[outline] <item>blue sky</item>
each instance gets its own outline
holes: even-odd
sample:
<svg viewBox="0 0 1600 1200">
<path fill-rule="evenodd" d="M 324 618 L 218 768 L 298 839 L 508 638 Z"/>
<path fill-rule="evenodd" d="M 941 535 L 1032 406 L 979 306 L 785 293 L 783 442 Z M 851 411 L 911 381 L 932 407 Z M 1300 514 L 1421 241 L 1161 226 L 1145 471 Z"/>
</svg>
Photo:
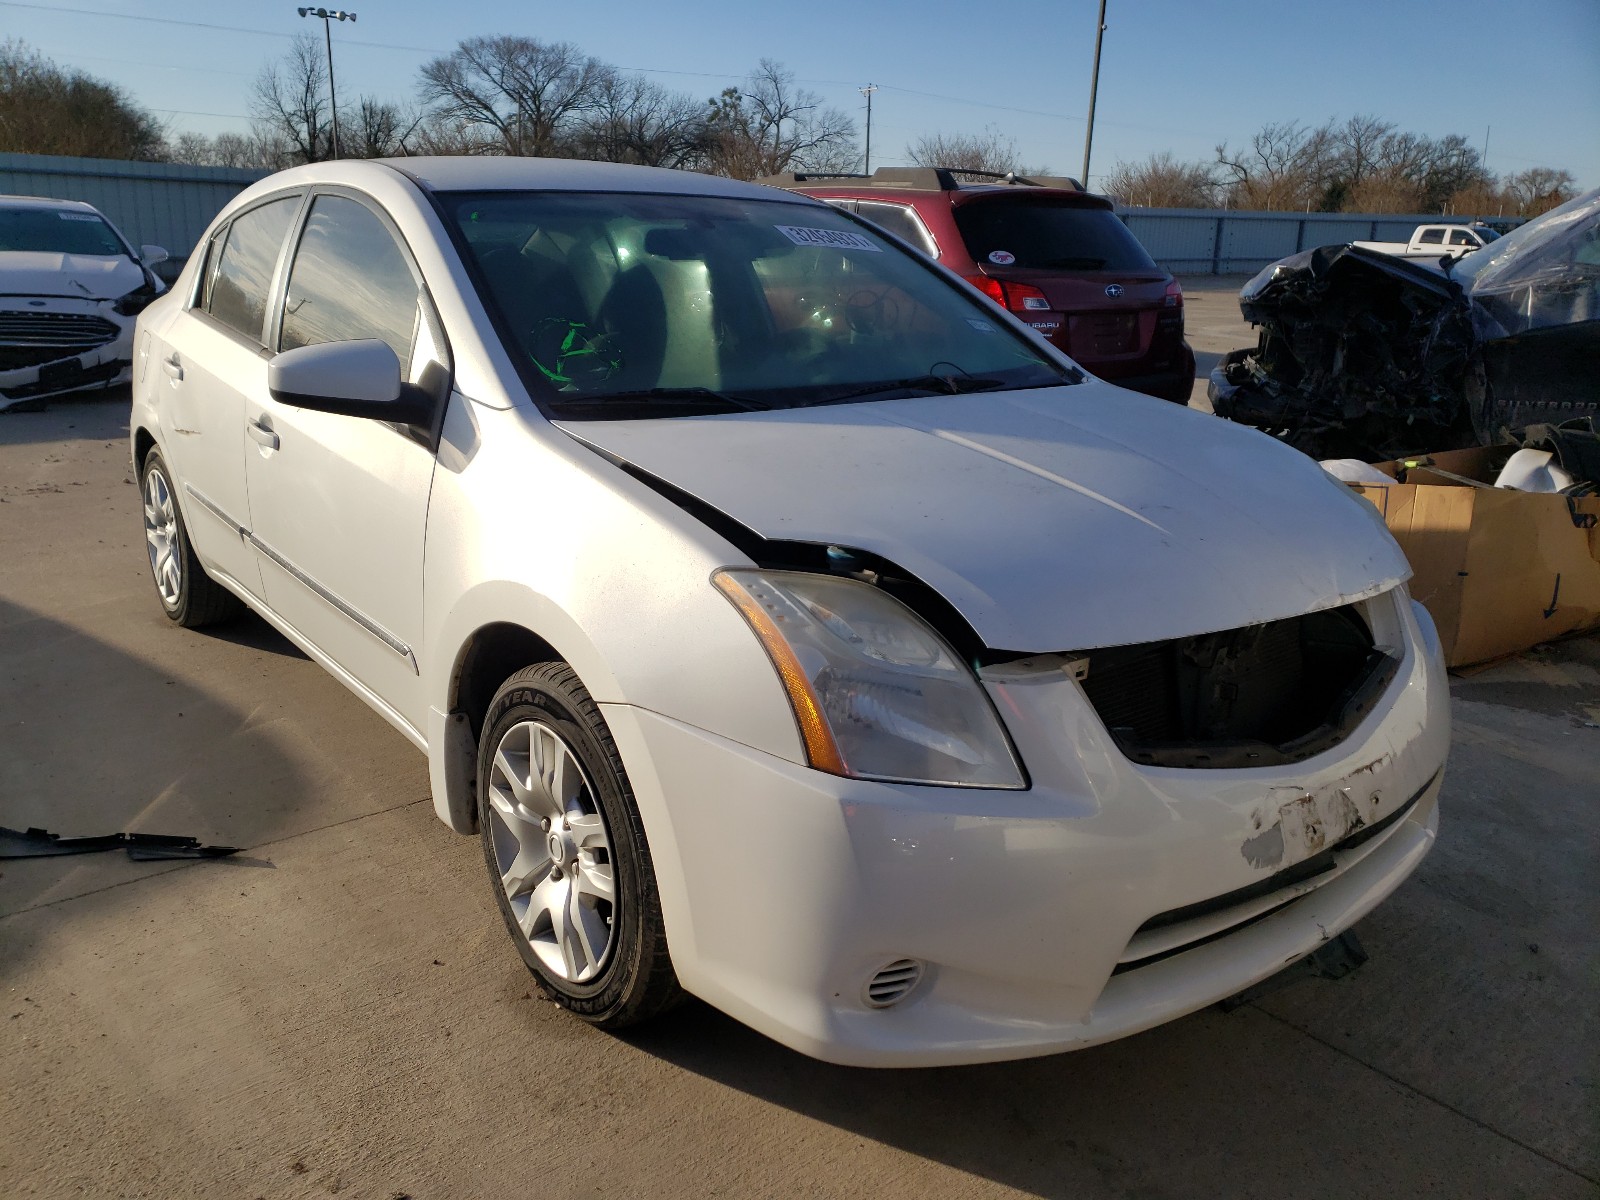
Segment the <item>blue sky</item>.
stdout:
<svg viewBox="0 0 1600 1200">
<path fill-rule="evenodd" d="M 1584 188 L 1600 185 L 1600 0 L 1455 0 L 1443 4 L 1410 0 L 1109 0 L 1091 174 L 1098 178 L 1116 163 L 1161 151 L 1208 160 L 1217 141 L 1242 142 L 1267 121 L 1317 122 L 1366 112 L 1430 137 L 1459 132 L 1481 149 L 1488 130 L 1488 166 L 1502 174 L 1541 164 L 1571 170 Z M 706 97 L 737 80 L 763 56 L 779 60 L 829 103 L 863 117 L 859 86 L 874 82 L 874 161 L 904 161 L 904 146 L 923 133 L 996 131 L 1015 139 L 1024 161 L 1076 174 L 1081 164 L 1097 0 L 794 2 L 619 0 L 557 4 L 486 0 L 465 4 L 395 0 L 353 0 L 359 21 L 335 27 L 335 68 L 341 94 L 408 99 L 419 65 L 473 33 L 514 33 L 572 42 L 613 65 L 644 70 L 663 84 Z M 224 0 L 186 6 L 122 0 L 0 0 L 0 29 L 54 59 L 116 82 L 180 131 L 245 130 L 249 83 L 295 32 L 322 28 L 297 16 L 294 3 Z"/>
</svg>

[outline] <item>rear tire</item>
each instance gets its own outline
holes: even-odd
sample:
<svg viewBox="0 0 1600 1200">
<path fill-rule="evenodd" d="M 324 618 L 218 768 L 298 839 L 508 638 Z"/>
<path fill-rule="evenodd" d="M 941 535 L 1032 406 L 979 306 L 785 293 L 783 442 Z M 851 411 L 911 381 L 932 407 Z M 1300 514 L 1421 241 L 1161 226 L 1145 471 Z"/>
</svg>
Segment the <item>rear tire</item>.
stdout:
<svg viewBox="0 0 1600 1200">
<path fill-rule="evenodd" d="M 170 472 L 159 451 L 152 449 L 143 462 L 140 479 L 145 534 L 152 575 L 162 608 L 169 619 L 186 628 L 196 628 L 232 618 L 242 610 L 242 604 L 233 594 L 210 578 L 193 552 Z"/>
<path fill-rule="evenodd" d="M 497 904 L 521 956 L 544 996 L 593 1025 L 610 1030 L 637 1024 L 673 1005 L 682 995 L 670 961 L 651 856 L 623 765 L 601 714 L 581 682 L 565 664 L 552 662 L 525 668 L 503 683 L 490 705 L 479 744 L 477 789 L 480 837 Z"/>
</svg>

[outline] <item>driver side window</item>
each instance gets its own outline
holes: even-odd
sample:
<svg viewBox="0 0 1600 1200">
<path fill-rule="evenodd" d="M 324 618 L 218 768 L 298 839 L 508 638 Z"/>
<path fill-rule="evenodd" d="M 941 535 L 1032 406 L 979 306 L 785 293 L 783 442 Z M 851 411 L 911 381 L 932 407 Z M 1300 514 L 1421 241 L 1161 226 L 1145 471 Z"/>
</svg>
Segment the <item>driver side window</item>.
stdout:
<svg viewBox="0 0 1600 1200">
<path fill-rule="evenodd" d="M 367 206 L 346 196 L 325 194 L 316 196 L 299 243 L 288 280 L 279 349 L 286 350 L 327 342 L 372 339 L 383 341 L 393 349 L 404 373 L 409 375 L 421 311 L 420 290 L 404 254 L 384 222 Z"/>
</svg>

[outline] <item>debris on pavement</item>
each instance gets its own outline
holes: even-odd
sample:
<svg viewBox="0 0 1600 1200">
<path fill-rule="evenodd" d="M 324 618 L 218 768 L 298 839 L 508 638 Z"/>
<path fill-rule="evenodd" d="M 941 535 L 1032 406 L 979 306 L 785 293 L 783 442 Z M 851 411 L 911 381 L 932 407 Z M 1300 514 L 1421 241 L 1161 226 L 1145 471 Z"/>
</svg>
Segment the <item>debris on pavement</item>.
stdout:
<svg viewBox="0 0 1600 1200">
<path fill-rule="evenodd" d="M 0 860 L 96 853 L 123 848 L 132 860 L 188 859 L 221 857 L 237 853 L 242 847 L 204 845 L 193 837 L 128 832 L 67 838 L 34 826 L 22 832 L 0 826 Z"/>
</svg>

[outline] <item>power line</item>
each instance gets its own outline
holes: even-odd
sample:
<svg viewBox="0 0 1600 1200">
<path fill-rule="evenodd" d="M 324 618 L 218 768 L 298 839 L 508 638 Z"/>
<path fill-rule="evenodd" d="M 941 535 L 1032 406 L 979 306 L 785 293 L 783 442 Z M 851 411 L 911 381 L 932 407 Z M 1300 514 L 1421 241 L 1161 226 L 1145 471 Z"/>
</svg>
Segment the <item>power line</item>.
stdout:
<svg viewBox="0 0 1600 1200">
<path fill-rule="evenodd" d="M 27 0 L 0 0 L 0 7 L 38 11 L 53 14 L 67 13 L 87 16 L 245 34 L 291 40 L 297 35 L 292 33 L 141 14 L 116 13 L 77 7 L 32 3 Z M 884 90 L 973 107 L 1040 117 L 1061 121 L 1084 122 L 1084 117 L 1005 105 L 891 85 L 878 85 Z M 616 67 L 632 73 L 732 80 L 742 77 L 737 73 L 693 72 L 651 67 Z M 378 42 L 347 40 L 345 46 L 438 55 L 440 48 Z M 1142 125 L 1128 122 L 1101 121 L 1100 124 L 1157 133 L 1178 133 L 1193 136 L 1212 136 L 1200 131 Z M 796 77 L 796 82 L 819 86 L 858 87 L 853 81 Z"/>
</svg>

